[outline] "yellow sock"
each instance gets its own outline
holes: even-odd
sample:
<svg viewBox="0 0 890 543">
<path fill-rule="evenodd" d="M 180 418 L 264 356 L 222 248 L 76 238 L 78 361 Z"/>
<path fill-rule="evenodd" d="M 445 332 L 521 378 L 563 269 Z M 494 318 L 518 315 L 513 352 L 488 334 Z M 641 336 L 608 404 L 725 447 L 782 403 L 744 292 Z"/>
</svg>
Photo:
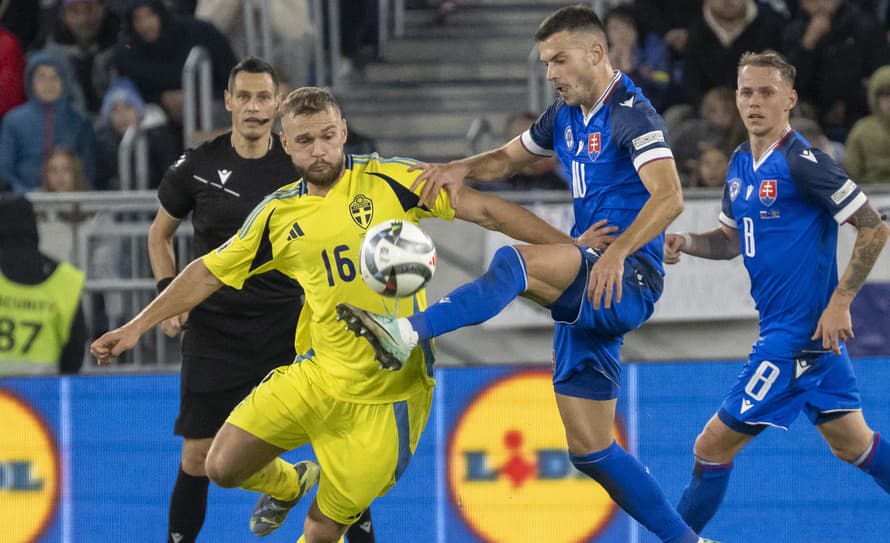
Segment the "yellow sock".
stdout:
<svg viewBox="0 0 890 543">
<path fill-rule="evenodd" d="M 305 536 L 301 535 L 299 539 L 298 538 L 297 543 L 306 543 Z M 345 543 L 344 537 L 342 537 L 339 539 L 339 543 Z"/>
<path fill-rule="evenodd" d="M 297 472 L 292 465 L 279 458 L 275 458 L 274 460 L 252 475 L 239 486 L 247 490 L 251 490 L 266 494 L 283 501 L 293 500 L 298 494 L 300 486 Z"/>
</svg>

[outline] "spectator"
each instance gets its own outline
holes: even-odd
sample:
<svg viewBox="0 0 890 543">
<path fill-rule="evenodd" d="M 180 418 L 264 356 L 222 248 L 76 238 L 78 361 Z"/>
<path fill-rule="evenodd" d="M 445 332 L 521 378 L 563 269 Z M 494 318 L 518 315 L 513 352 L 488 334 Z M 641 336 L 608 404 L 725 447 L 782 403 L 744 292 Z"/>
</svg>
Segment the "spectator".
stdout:
<svg viewBox="0 0 890 543">
<path fill-rule="evenodd" d="M 129 128 L 137 125 L 147 139 L 148 155 L 148 185 L 141 188 L 157 188 L 163 173 L 179 154 L 177 134 L 172 134 L 163 110 L 155 104 L 145 104 L 134 84 L 126 78 L 119 78 L 110 87 L 103 100 L 100 118 L 100 124 L 97 130 L 97 151 L 98 161 L 96 190 L 118 190 L 122 188 L 119 174 L 118 151 L 123 137 Z"/>
<path fill-rule="evenodd" d="M 566 190 L 569 186 L 568 181 L 559 174 L 559 164 L 556 155 L 542 158 L 526 167 L 516 174 L 495 185 L 496 190 Z M 504 128 L 504 141 L 509 142 L 516 138 L 529 129 L 538 117 L 530 112 L 519 112 L 512 115 L 506 120 Z M 491 189 L 483 183 L 481 186 L 487 190 Z"/>
<path fill-rule="evenodd" d="M 113 64 L 120 75 L 128 77 L 135 83 L 145 101 L 160 104 L 171 120 L 178 124 L 182 122 L 184 98 L 182 87 L 182 68 L 192 48 L 196 46 L 204 46 L 210 55 L 212 66 L 212 87 L 217 93 L 217 98 L 222 98 L 222 89 L 226 88 L 228 73 L 235 64 L 235 56 L 225 36 L 211 24 L 187 16 L 173 17 L 161 0 L 133 0 L 129 5 L 124 21 L 125 32 L 114 50 Z"/>
<path fill-rule="evenodd" d="M 24 103 L 25 99 L 23 78 L 24 70 L 24 58 L 18 42 L 14 35 L 0 25 L 0 121 L 9 110 Z"/>
<path fill-rule="evenodd" d="M 11 32 L 17 39 L 22 51 L 28 51 L 40 32 L 41 10 L 41 2 L 37 0 L 1 0 L 0 5 L 0 24 Z"/>
<path fill-rule="evenodd" d="M 846 143 L 845 168 L 852 178 L 859 183 L 890 183 L 890 66 L 885 66 L 876 70 L 869 80 L 868 95 L 871 114 L 857 121 L 851 131 Z"/>
<path fill-rule="evenodd" d="M 65 0 L 46 42 L 46 46 L 59 51 L 64 54 L 73 68 L 86 109 L 92 113 L 98 113 L 102 97 L 110 82 L 111 63 L 113 48 L 117 41 L 120 28 L 119 18 L 98 0 Z"/>
<path fill-rule="evenodd" d="M 753 0 L 704 0 L 701 15 L 690 25 L 684 57 L 684 86 L 686 101 L 697 106 L 707 91 L 715 87 L 722 86 L 734 89 L 736 85 L 737 65 L 742 53 L 746 51 L 761 51 L 765 49 L 778 49 L 781 44 L 782 18 L 766 5 L 759 5 Z"/>
<path fill-rule="evenodd" d="M 692 186 L 703 188 L 722 188 L 726 183 L 726 176 L 728 169 L 729 158 L 726 151 L 716 146 L 706 146 L 701 152 L 697 161 L 697 168 L 694 182 Z"/>
<path fill-rule="evenodd" d="M 865 81 L 867 77 L 888 60 L 887 42 L 874 17 L 867 15 L 852 3 L 839 0 L 801 0 L 799 12 L 784 32 L 784 50 L 790 62 L 797 67 L 796 87 L 801 99 L 812 103 L 817 109 L 820 123 L 829 138 L 844 141 L 851 125 L 867 112 Z"/>
<path fill-rule="evenodd" d="M 0 176 L 10 181 L 16 192 L 21 193 L 38 188 L 41 183 L 44 164 L 53 148 L 60 146 L 71 148 L 83 160 L 87 178 L 90 185 L 95 177 L 95 138 L 91 122 L 73 108 L 71 94 L 74 84 L 67 61 L 60 53 L 48 50 L 43 50 L 32 55 L 27 64 L 25 76 L 28 101 L 8 113 L 0 124 Z"/>
<path fill-rule="evenodd" d="M 73 261 L 74 255 L 72 230 L 76 225 L 82 237 L 89 241 L 83 246 L 89 255 L 87 273 L 89 279 L 118 279 L 125 275 L 126 262 L 122 255 L 127 254 L 120 238 L 115 236 L 115 224 L 112 215 L 106 212 L 90 213 L 75 211 L 57 213 L 58 220 L 42 221 L 39 228 L 41 242 L 40 247 L 44 253 L 60 261 Z M 41 190 L 45 192 L 63 193 L 87 190 L 82 161 L 76 154 L 66 148 L 56 148 L 47 160 Z M 123 318 L 124 295 L 119 292 L 100 293 L 94 292 L 86 295 L 86 299 L 92 308 L 91 313 L 94 332 L 103 332 L 108 329 L 109 321 L 116 322 Z"/>
<path fill-rule="evenodd" d="M 0 354 L 0 375 L 29 374 L 77 373 L 81 367 L 87 335 L 85 320 L 80 300 L 84 281 L 84 274 L 66 262 L 58 262 L 40 253 L 36 218 L 32 205 L 26 199 L 6 193 L 0 199 L 0 289 L 3 293 L 0 303 L 0 318 L 9 324 L 7 340 Z"/>
<path fill-rule="evenodd" d="M 727 87 L 716 87 L 706 93 L 700 107 L 700 116 L 682 121 L 676 129 L 670 132 L 670 140 L 681 178 L 686 186 L 694 186 L 698 168 L 698 159 L 705 148 L 716 147 L 729 155 L 735 147 L 745 139 L 744 128 L 735 105 L 735 92 Z"/>
<path fill-rule="evenodd" d="M 271 62 L 286 84 L 291 87 L 297 87 L 309 84 L 309 69 L 312 59 L 312 46 L 314 33 L 307 0 L 267 0 L 266 6 L 270 19 L 274 45 L 271 54 Z M 247 51 L 246 38 L 242 13 L 244 0 L 199 0 L 195 14 L 197 18 L 211 23 L 228 37 L 239 58 L 245 56 Z"/>
<path fill-rule="evenodd" d="M 628 6 L 619 6 L 610 10 L 604 19 L 609 45 L 609 54 L 615 68 L 630 76 L 650 100 L 657 111 L 662 111 L 668 104 L 668 95 L 671 78 L 671 66 L 670 51 L 663 39 L 655 34 L 641 32 L 633 9 Z"/>
</svg>

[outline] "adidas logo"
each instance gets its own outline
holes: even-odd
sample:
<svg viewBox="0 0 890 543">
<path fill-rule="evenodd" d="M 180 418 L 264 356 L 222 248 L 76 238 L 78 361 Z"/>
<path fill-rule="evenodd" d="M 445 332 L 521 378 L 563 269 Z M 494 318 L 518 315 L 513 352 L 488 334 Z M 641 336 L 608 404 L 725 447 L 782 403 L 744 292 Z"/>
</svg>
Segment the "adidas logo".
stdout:
<svg viewBox="0 0 890 543">
<path fill-rule="evenodd" d="M 287 238 L 287 241 L 290 241 L 304 235 L 303 231 L 295 221 L 292 227 Z"/>
</svg>

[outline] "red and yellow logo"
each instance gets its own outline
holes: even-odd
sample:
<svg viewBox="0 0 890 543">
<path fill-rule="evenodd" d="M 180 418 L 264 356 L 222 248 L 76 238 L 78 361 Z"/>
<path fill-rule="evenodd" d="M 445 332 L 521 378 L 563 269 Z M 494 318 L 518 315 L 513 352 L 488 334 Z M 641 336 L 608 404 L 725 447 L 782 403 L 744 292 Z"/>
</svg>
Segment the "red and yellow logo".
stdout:
<svg viewBox="0 0 890 543">
<path fill-rule="evenodd" d="M 57 450 L 52 436 L 43 420 L 30 406 L 7 391 L 0 389 L 0 439 L 0 523 L 3 533 L 2 540 L 14 543 L 34 542 L 48 525 L 56 506 L 59 486 L 59 467 Z"/>
<path fill-rule="evenodd" d="M 574 468 L 570 461 L 563 428 L 552 391 L 551 374 L 545 371 L 525 371 L 494 382 L 475 397 L 459 419 L 450 438 L 447 473 L 451 498 L 464 520 L 483 541 L 490 543 L 579 543 L 588 541 L 608 526 L 618 508 L 601 486 Z M 615 434 L 623 441 L 616 422 Z"/>
</svg>

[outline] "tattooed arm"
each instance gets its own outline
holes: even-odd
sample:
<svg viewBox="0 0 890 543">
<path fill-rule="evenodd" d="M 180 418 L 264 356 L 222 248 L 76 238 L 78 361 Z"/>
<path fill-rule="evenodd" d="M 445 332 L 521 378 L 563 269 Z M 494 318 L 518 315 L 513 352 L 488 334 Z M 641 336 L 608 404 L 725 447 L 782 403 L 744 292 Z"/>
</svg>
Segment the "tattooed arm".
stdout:
<svg viewBox="0 0 890 543">
<path fill-rule="evenodd" d="M 890 228 L 867 202 L 849 220 L 858 230 L 853 251 L 849 263 L 820 319 L 812 339 L 822 338 L 823 348 L 830 348 L 839 355 L 839 340 L 846 340 L 853 337 L 850 306 L 857 293 L 862 286 L 878 258 L 890 234 Z"/>
</svg>

